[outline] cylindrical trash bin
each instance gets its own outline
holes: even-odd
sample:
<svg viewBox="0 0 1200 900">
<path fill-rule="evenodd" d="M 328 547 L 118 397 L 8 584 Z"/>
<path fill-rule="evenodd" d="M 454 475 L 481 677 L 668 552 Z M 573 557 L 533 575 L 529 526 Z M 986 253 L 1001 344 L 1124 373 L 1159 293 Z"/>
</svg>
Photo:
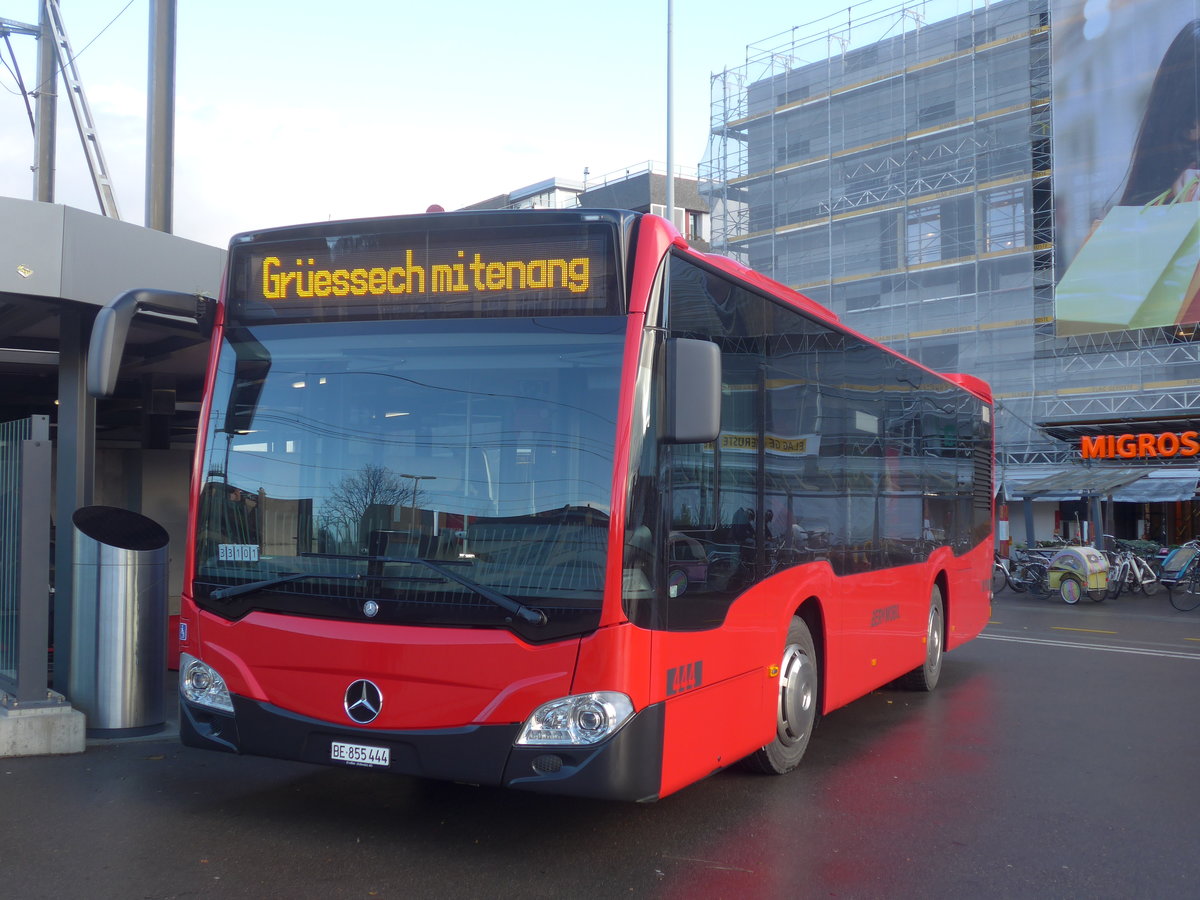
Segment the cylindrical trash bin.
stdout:
<svg viewBox="0 0 1200 900">
<path fill-rule="evenodd" d="M 80 507 L 73 515 L 74 546 L 71 665 L 69 679 L 70 701 L 85 714 L 88 736 L 111 737 L 154 733 L 164 728 L 164 686 L 166 667 L 167 588 L 168 580 L 167 532 L 159 524 L 141 514 L 109 506 Z"/>
</svg>

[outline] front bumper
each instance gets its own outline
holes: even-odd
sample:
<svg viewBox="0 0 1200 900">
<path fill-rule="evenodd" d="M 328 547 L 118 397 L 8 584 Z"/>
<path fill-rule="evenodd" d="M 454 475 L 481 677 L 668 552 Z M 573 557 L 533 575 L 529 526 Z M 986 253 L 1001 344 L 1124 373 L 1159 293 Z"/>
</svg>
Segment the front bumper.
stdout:
<svg viewBox="0 0 1200 900">
<path fill-rule="evenodd" d="M 291 713 L 273 705 L 233 695 L 234 715 L 222 713 L 181 700 L 180 732 L 183 744 L 204 749 L 341 766 L 345 764 L 331 760 L 331 745 L 334 741 L 390 748 L 388 771 L 399 774 L 567 795 L 648 802 L 657 798 L 661 781 L 664 709 L 660 703 L 638 712 L 611 738 L 591 747 L 539 747 L 513 746 L 521 725 L 485 725 L 436 730 L 390 731 L 344 727 Z"/>
</svg>

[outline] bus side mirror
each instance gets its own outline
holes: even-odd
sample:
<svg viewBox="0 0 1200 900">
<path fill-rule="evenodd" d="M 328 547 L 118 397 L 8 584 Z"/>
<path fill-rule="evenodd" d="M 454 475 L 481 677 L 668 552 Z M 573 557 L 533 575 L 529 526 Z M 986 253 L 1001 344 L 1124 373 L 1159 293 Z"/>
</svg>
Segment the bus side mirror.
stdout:
<svg viewBox="0 0 1200 900">
<path fill-rule="evenodd" d="M 660 430 L 660 440 L 669 444 L 704 443 L 715 441 L 720 434 L 721 392 L 721 361 L 719 347 L 711 341 L 682 338 L 668 338 L 665 349 L 666 377 L 665 407 Z"/>
<path fill-rule="evenodd" d="M 121 361 L 131 321 L 138 312 L 143 311 L 187 318 L 199 324 L 206 316 L 213 300 L 205 296 L 172 291 L 138 289 L 123 292 L 99 310 L 91 332 L 87 364 L 87 391 L 94 398 L 110 397 L 115 391 Z"/>
</svg>

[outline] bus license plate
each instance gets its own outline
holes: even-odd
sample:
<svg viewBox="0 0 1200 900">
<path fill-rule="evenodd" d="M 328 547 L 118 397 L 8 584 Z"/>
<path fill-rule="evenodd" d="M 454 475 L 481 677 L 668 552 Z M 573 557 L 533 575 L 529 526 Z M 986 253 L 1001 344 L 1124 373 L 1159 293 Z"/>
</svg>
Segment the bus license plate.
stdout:
<svg viewBox="0 0 1200 900">
<path fill-rule="evenodd" d="M 331 743 L 331 760 L 358 766 L 372 766 L 387 767 L 390 763 L 390 749 L 386 747 L 377 747 L 336 742 Z"/>
</svg>

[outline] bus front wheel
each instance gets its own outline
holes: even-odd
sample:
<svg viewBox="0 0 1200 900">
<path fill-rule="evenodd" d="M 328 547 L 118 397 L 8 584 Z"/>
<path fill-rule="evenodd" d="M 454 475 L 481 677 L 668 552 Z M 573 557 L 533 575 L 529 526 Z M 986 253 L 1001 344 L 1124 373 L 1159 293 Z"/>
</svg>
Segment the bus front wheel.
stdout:
<svg viewBox="0 0 1200 900">
<path fill-rule="evenodd" d="M 944 609 L 941 591 L 939 585 L 933 585 L 931 593 L 925 640 L 925 660 L 922 665 L 901 677 L 900 682 L 901 686 L 910 690 L 930 692 L 935 689 L 939 679 L 943 653 L 943 636 Z"/>
<path fill-rule="evenodd" d="M 795 768 L 803 757 L 818 719 L 819 685 L 819 668 L 813 640 L 807 624 L 800 617 L 794 617 L 789 627 L 778 677 L 779 681 L 777 707 L 776 735 L 773 741 L 757 751 L 745 761 L 752 770 L 768 774 L 784 774 Z"/>
</svg>

